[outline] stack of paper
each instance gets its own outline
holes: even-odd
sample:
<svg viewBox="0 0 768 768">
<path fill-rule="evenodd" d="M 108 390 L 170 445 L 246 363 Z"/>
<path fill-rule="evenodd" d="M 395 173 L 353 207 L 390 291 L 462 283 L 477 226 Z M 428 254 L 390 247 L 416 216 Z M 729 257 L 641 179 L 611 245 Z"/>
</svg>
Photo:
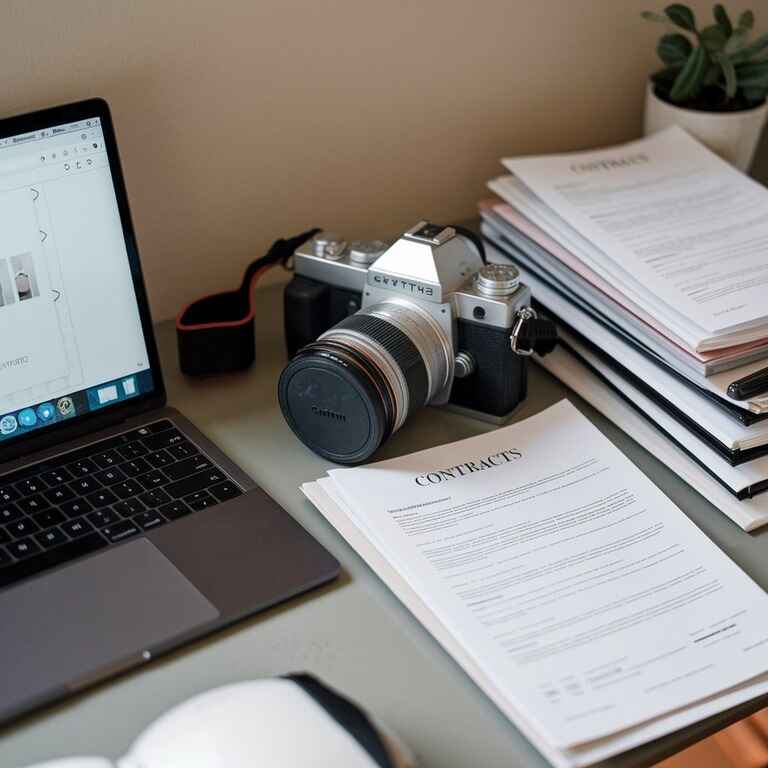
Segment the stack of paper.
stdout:
<svg viewBox="0 0 768 768">
<path fill-rule="evenodd" d="M 657 738 L 768 691 L 767 623 L 768 596 L 695 527 L 679 509 L 569 403 L 564 401 L 520 423 L 452 444 L 366 467 L 332 470 L 327 477 L 302 487 L 309 498 L 486 693 L 555 766 L 586 766 Z"/>
<path fill-rule="evenodd" d="M 512 173 L 488 184 L 503 200 L 482 203 L 483 234 L 495 247 L 494 258 L 516 262 L 537 301 L 558 320 L 565 348 L 661 429 L 665 436 L 740 500 L 768 491 L 768 396 L 762 394 L 741 402 L 729 398 L 726 391 L 729 383 L 765 366 L 768 353 L 768 191 L 728 165 L 680 129 L 673 128 L 649 138 L 609 150 L 535 158 L 510 159 L 502 161 Z"/>
</svg>

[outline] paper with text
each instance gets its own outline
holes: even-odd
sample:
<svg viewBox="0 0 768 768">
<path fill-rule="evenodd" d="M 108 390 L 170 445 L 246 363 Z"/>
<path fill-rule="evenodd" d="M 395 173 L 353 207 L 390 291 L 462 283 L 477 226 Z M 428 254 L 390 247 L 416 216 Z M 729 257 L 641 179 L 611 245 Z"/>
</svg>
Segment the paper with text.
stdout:
<svg viewBox="0 0 768 768">
<path fill-rule="evenodd" d="M 519 709 L 527 712 L 552 744 L 563 748 L 593 741 L 733 687 L 768 670 L 768 596 L 699 531 L 640 471 L 570 404 L 565 401 L 523 422 L 460 442 L 367 467 L 332 470 L 329 474 L 358 526 L 430 606 L 442 622 Z"/>
<path fill-rule="evenodd" d="M 768 242 L 768 191 L 729 165 L 679 128 L 675 127 L 625 146 L 597 151 L 540 157 L 507 159 L 502 162 L 541 200 L 600 250 L 606 264 L 620 269 L 628 282 L 639 285 L 712 335 L 765 325 L 767 314 L 764 298 L 768 285 L 768 261 L 764 258 Z"/>
</svg>

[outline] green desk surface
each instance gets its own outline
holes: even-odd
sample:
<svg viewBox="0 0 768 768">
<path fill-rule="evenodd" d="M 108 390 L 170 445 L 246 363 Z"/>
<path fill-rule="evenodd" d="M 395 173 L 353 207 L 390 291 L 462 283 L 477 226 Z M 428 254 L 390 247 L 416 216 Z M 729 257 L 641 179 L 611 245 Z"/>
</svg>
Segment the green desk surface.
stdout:
<svg viewBox="0 0 768 768">
<path fill-rule="evenodd" d="M 389 723 L 412 746 L 424 768 L 485 768 L 536 767 L 549 765 L 398 601 L 297 489 L 301 482 L 321 476 L 330 465 L 307 451 L 288 431 L 276 402 L 276 380 L 285 360 L 281 326 L 281 285 L 274 284 L 259 290 L 257 314 L 257 363 L 248 373 L 204 380 L 187 380 L 177 370 L 174 324 L 162 323 L 157 329 L 170 402 L 193 420 L 342 562 L 344 574 L 336 583 L 239 625 L 0 732 L 0 766 L 7 768 L 54 757 L 79 754 L 121 755 L 143 728 L 168 708 L 197 693 L 228 683 L 306 669 L 353 697 Z M 764 588 L 768 587 L 768 533 L 746 535 L 695 491 L 548 374 L 533 367 L 529 398 L 517 416 L 522 419 L 567 396 L 716 542 Z M 414 417 L 385 447 L 383 458 L 463 438 L 491 428 L 485 423 L 445 411 L 428 408 Z M 766 697 L 607 762 L 611 767 L 647 766 L 768 704 Z"/>
</svg>

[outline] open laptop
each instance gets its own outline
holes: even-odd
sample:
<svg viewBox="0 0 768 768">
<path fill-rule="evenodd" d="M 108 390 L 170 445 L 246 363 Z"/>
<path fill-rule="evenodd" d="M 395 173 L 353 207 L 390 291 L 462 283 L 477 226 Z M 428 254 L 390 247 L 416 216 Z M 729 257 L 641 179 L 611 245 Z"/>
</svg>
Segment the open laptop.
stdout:
<svg viewBox="0 0 768 768">
<path fill-rule="evenodd" d="M 0 650 L 0 723 L 150 659 L 179 645 L 330 580 L 338 574 L 338 563 L 221 451 L 177 411 L 168 407 L 109 109 L 103 100 L 91 100 L 0 121 Z"/>
</svg>

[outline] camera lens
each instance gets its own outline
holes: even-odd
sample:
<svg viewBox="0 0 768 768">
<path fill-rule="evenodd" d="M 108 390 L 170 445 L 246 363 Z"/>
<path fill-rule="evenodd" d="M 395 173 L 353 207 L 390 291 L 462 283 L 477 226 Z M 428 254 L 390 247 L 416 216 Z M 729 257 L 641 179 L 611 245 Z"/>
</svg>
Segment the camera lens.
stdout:
<svg viewBox="0 0 768 768">
<path fill-rule="evenodd" d="M 393 432 L 400 428 L 410 414 L 427 403 L 449 383 L 453 364 L 452 345 L 444 330 L 428 312 L 406 301 L 393 300 L 371 306 L 345 319 L 299 352 L 282 373 L 279 384 L 279 400 L 285 418 L 297 436 L 314 452 L 337 463 L 354 464 L 367 460 Z"/>
</svg>

